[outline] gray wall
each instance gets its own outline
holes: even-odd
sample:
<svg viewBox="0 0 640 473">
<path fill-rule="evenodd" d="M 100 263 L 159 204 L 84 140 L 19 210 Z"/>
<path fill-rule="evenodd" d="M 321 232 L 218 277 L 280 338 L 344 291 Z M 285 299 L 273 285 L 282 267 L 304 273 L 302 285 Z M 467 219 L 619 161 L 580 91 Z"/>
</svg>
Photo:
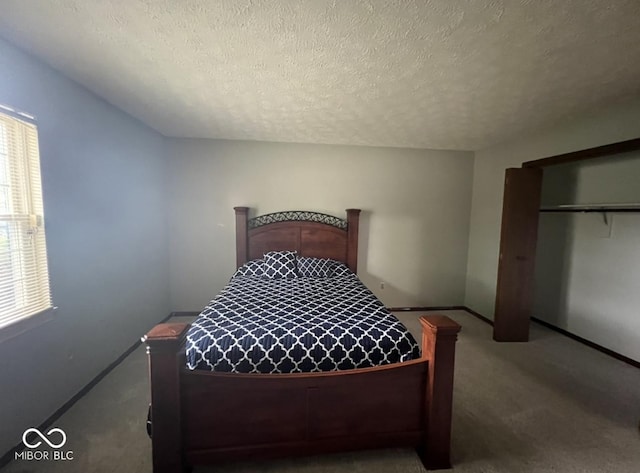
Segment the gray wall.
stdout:
<svg viewBox="0 0 640 473">
<path fill-rule="evenodd" d="M 250 206 L 256 214 L 291 209 L 313 210 L 341 216 L 346 208 L 362 208 L 358 274 L 385 304 L 392 306 L 428 305 L 461 305 L 464 297 L 473 154 L 465 152 L 231 141 L 197 140 L 166 140 L 170 160 L 171 218 L 171 269 L 172 309 L 177 310 L 199 310 L 227 283 L 235 268 L 234 206 Z M 380 289 L 380 281 L 386 282 L 385 290 Z"/>
<path fill-rule="evenodd" d="M 536 267 L 535 292 L 533 315 L 640 362 L 640 318 L 637 311 L 640 306 L 640 213 L 608 213 L 606 221 L 601 213 L 542 213 L 540 219 Z M 640 203 L 640 151 L 620 155 L 546 168 L 544 174 L 542 200 L 545 205 L 603 203 Z"/>
<path fill-rule="evenodd" d="M 165 216 L 165 162 L 162 137 L 46 66 L 0 40 L 0 102 L 34 114 L 38 119 L 50 275 L 53 301 L 59 307 L 52 321 L 0 343 L 0 378 L 2 382 L 0 411 L 0 455 L 20 442 L 24 429 L 38 425 L 59 408 L 152 326 L 169 313 L 168 251 Z"/>
<path fill-rule="evenodd" d="M 509 167 L 520 167 L 522 162 L 546 157 L 568 152 L 640 137 L 640 100 L 636 99 L 605 110 L 601 110 L 557 124 L 552 128 L 538 133 L 516 138 L 506 143 L 476 152 L 474 166 L 472 209 L 471 214 L 465 301 L 467 306 L 493 319 L 496 288 L 504 176 L 505 169 Z"/>
</svg>

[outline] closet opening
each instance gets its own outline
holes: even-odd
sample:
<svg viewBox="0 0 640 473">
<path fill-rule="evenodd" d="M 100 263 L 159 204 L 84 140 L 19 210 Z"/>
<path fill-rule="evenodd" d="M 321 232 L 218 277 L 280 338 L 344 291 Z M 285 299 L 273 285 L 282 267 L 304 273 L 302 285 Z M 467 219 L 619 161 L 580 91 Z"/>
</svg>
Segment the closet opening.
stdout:
<svg viewBox="0 0 640 473">
<path fill-rule="evenodd" d="M 495 341 L 524 342 L 529 340 L 529 326 L 531 318 L 559 330 L 621 353 L 631 359 L 640 360 L 640 345 L 624 338 L 640 332 L 640 319 L 632 316 L 640 303 L 639 291 L 630 289 L 631 285 L 640 283 L 640 165 L 640 138 L 523 163 L 522 167 L 506 169 L 493 337 Z"/>
</svg>

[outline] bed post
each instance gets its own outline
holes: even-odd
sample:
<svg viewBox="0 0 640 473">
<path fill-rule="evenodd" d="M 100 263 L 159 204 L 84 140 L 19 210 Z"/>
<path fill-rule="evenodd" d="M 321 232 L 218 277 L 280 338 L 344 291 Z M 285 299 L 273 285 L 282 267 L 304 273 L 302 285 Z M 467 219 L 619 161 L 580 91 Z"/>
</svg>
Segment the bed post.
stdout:
<svg viewBox="0 0 640 473">
<path fill-rule="evenodd" d="M 238 268 L 248 261 L 248 207 L 234 207 L 236 222 L 236 263 Z"/>
<path fill-rule="evenodd" d="M 186 467 L 184 461 L 182 446 L 181 403 L 180 394 L 180 372 L 185 364 L 184 353 L 184 341 L 189 324 L 158 324 L 143 339 L 147 344 L 147 351 L 149 358 L 149 367 L 151 386 L 151 417 L 153 473 L 177 473 L 185 471 Z"/>
<path fill-rule="evenodd" d="M 347 265 L 353 273 L 357 273 L 358 245 L 358 233 L 360 209 L 346 209 L 347 217 Z"/>
<path fill-rule="evenodd" d="M 425 436 L 420 452 L 423 463 L 427 469 L 443 469 L 451 467 L 450 456 L 450 450 L 455 351 L 455 345 L 461 326 L 446 316 L 440 315 L 420 316 L 420 321 L 422 328 L 422 348 L 423 356 L 429 359 L 426 400 L 426 417 Z"/>
</svg>

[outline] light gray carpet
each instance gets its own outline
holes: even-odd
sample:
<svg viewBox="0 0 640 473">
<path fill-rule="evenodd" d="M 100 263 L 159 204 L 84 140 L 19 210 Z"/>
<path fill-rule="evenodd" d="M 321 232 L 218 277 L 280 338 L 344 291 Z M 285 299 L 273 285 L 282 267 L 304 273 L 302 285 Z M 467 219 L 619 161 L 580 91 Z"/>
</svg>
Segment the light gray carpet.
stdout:
<svg viewBox="0 0 640 473">
<path fill-rule="evenodd" d="M 588 472 L 637 473 L 640 469 L 640 371 L 535 324 L 532 325 L 532 341 L 525 344 L 499 344 L 491 341 L 491 327 L 462 311 L 446 311 L 463 326 L 458 344 L 454 401 L 453 439 L 454 472 L 556 472 L 567 473 Z M 150 442 L 146 435 L 144 423 L 148 400 L 146 354 L 140 347 L 54 424 L 68 434 L 67 448 L 74 451 L 74 460 L 66 462 L 37 462 L 13 461 L 1 473 L 37 472 L 64 473 L 150 472 Z M 344 473 L 349 472 L 424 472 L 423 467 L 412 450 L 384 450 L 254 463 L 241 463 L 196 471 L 245 473 L 260 472 Z M 418 313 L 397 314 L 415 335 L 419 334 Z"/>
</svg>

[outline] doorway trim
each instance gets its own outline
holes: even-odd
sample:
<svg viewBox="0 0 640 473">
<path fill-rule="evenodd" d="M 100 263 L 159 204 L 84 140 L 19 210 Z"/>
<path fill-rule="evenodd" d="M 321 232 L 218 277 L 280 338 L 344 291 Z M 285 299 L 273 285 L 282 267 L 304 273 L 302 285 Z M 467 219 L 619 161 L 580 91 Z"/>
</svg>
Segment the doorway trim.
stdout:
<svg viewBox="0 0 640 473">
<path fill-rule="evenodd" d="M 549 166 L 615 155 L 640 150 L 640 138 L 633 139 L 561 154 L 535 160 L 524 162 L 521 167 L 542 169 Z M 497 304 L 494 314 L 494 321 L 501 319 L 503 328 L 497 333 L 494 323 L 494 339 L 507 342 L 514 341 L 527 341 L 529 337 L 528 328 L 532 297 L 527 302 L 528 306 L 515 311 L 502 308 L 502 312 L 498 314 L 499 308 Z M 498 263 L 498 280 L 496 290 L 496 296 L 503 291 L 513 290 L 514 284 L 521 286 L 533 283 L 535 268 L 534 263 L 528 265 L 524 268 L 515 268 L 519 263 L 515 259 L 501 258 Z M 514 228 L 510 228 L 509 225 L 515 225 L 513 219 L 504 218 L 505 209 L 503 200 L 503 214 L 500 245 L 502 249 L 505 235 L 512 237 L 519 234 Z M 536 252 L 535 245 L 522 245 L 526 254 L 518 255 L 518 260 L 522 262 L 522 258 L 535 262 Z M 524 199 L 530 198 L 529 205 L 539 205 L 539 197 L 533 193 L 528 197 L 523 195 Z M 537 233 L 538 222 L 536 215 L 535 221 L 531 220 L 531 225 Z M 518 274 L 519 281 L 512 280 L 514 274 Z M 511 280 L 500 276 L 507 274 L 511 275 Z M 511 330 L 507 327 L 521 327 L 517 330 Z M 523 325 L 527 327 L 526 331 L 522 330 Z"/>
</svg>

